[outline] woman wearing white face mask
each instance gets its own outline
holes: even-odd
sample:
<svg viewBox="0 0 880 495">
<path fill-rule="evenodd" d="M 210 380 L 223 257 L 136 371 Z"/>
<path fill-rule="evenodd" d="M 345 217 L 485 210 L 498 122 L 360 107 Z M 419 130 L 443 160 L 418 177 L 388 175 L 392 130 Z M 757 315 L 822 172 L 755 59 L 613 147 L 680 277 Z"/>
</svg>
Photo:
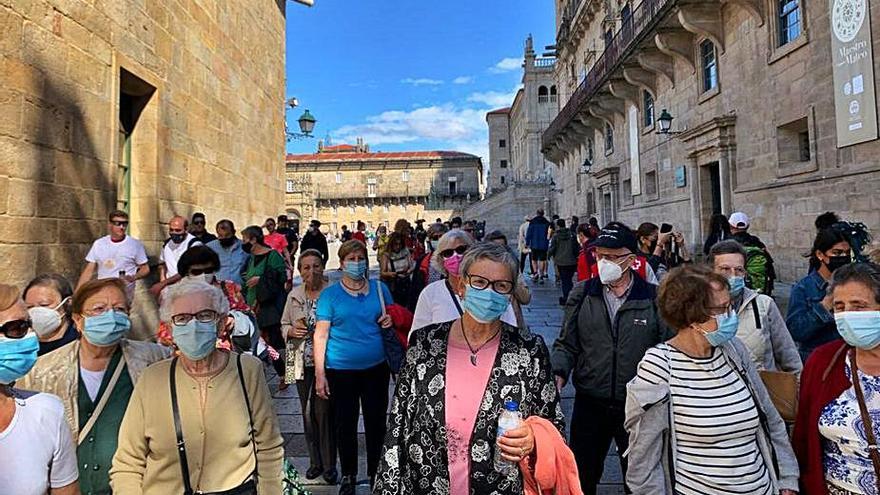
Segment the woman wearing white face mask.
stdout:
<svg viewBox="0 0 880 495">
<path fill-rule="evenodd" d="M 729 287 L 727 279 L 704 266 L 684 266 L 671 270 L 659 287 L 657 303 L 662 317 L 676 333 L 673 338 L 648 350 L 639 365 L 636 377 L 627 385 L 625 426 L 629 434 L 627 485 L 633 494 L 705 494 L 794 495 L 798 489 L 798 468 L 785 427 L 770 398 L 744 345 L 735 338 L 738 320 L 730 305 Z"/>
<path fill-rule="evenodd" d="M 110 477 L 114 493 L 135 494 L 209 493 L 262 494 L 280 495 L 283 442 L 261 363 L 253 357 L 216 349 L 215 343 L 230 307 L 221 289 L 197 280 L 185 280 L 170 287 L 163 297 L 159 318 L 171 324 L 173 337 L 181 355 L 148 368 L 136 386 L 119 431 L 119 447 L 114 457 Z"/>
<path fill-rule="evenodd" d="M 798 415 L 792 441 L 803 473 L 802 486 L 805 494 L 875 494 L 880 492 L 880 462 L 876 449 L 880 411 L 880 266 L 868 263 L 846 264 L 835 270 L 831 279 L 830 292 L 837 330 L 843 340 L 836 340 L 819 347 L 812 353 L 802 373 Z"/>
<path fill-rule="evenodd" d="M 39 355 L 43 355 L 59 348 L 77 339 L 78 333 L 70 316 L 70 299 L 73 293 L 72 285 L 60 274 L 44 274 L 38 276 L 29 282 L 22 294 L 32 321 L 32 326 L 39 340 Z"/>
<path fill-rule="evenodd" d="M 77 451 L 80 473 L 80 486 L 83 492 L 110 493 L 108 472 L 113 454 L 116 449 L 119 424 L 130 399 L 133 387 L 147 366 L 168 356 L 171 351 L 157 344 L 124 339 L 131 326 L 125 283 L 118 278 L 93 280 L 81 285 L 73 296 L 71 304 L 72 319 L 82 338 L 55 351 L 40 357 L 34 367 L 19 383 L 23 388 L 55 394 L 62 400 L 69 427 L 78 446 Z"/>
<path fill-rule="evenodd" d="M 32 392 L 13 387 L 20 378 L 32 368 L 37 359 L 38 345 L 37 335 L 32 330 L 25 305 L 19 297 L 18 288 L 0 283 L 0 459 L 4 459 L 0 474 L 0 489 L 5 493 L 20 495 L 70 495 L 79 494 L 76 452 L 69 429 L 64 419 L 64 408 L 59 399 L 51 394 Z"/>
</svg>

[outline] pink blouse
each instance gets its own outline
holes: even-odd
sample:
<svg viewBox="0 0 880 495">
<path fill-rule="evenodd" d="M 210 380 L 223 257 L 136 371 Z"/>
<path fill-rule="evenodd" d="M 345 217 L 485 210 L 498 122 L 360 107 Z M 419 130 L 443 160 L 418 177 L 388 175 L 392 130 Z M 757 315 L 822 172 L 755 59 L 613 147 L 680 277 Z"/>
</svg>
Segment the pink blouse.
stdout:
<svg viewBox="0 0 880 495">
<path fill-rule="evenodd" d="M 458 346 L 450 341 L 448 345 L 445 396 L 448 458 L 449 463 L 450 495 L 469 495 L 470 460 L 469 449 L 476 419 L 496 357 L 500 340 L 497 336 L 477 353 L 477 366 L 472 365 L 470 359 L 470 350 L 465 346 Z"/>
</svg>

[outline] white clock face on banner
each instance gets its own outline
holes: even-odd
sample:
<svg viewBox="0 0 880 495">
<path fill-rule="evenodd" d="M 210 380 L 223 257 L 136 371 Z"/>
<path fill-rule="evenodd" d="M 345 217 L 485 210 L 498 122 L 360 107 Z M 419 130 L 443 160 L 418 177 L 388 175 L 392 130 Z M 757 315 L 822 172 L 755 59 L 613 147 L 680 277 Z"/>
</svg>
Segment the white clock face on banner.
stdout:
<svg viewBox="0 0 880 495">
<path fill-rule="evenodd" d="M 835 36 L 842 42 L 848 42 L 853 40 L 860 30 L 865 19 L 867 11 L 867 0 L 835 0 L 832 15 L 832 25 Z"/>
</svg>

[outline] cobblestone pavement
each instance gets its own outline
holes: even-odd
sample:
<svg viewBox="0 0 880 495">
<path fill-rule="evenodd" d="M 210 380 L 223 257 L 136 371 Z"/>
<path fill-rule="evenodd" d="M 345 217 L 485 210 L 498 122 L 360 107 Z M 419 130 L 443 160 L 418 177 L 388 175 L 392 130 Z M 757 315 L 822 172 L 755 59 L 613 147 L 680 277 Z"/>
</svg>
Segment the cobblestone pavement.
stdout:
<svg viewBox="0 0 880 495">
<path fill-rule="evenodd" d="M 303 428 L 301 412 L 295 386 L 290 386 L 287 390 L 274 395 L 275 406 L 285 444 L 286 455 L 301 473 L 305 473 L 309 463 L 304 442 Z M 524 316 L 532 331 L 543 336 L 549 348 L 557 337 L 562 319 L 562 311 L 558 301 L 561 291 L 551 280 L 543 285 L 532 284 L 533 296 L 531 304 L 524 308 Z M 606 462 L 605 473 L 599 491 L 599 495 L 615 495 L 624 493 L 621 473 L 616 453 L 612 447 Z M 366 477 L 365 454 L 363 448 L 363 424 L 359 423 L 359 439 L 361 447 L 359 476 L 361 481 L 357 494 L 369 494 Z M 564 412 L 570 421 L 574 398 L 574 389 L 569 385 L 563 390 L 562 399 Z M 315 495 L 336 494 L 338 489 L 324 484 L 317 484 L 318 480 L 305 482 Z M 273 372 L 268 372 L 270 376 L 270 388 L 273 392 L 277 390 L 277 378 Z M 388 394 L 393 395 L 393 387 Z"/>
</svg>

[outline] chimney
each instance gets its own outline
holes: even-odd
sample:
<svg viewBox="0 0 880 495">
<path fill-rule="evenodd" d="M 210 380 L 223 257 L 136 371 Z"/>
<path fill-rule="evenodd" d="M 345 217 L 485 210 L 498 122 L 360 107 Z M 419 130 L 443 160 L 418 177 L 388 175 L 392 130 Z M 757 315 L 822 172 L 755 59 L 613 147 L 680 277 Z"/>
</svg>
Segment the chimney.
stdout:
<svg viewBox="0 0 880 495">
<path fill-rule="evenodd" d="M 318 153 L 322 152 L 324 148 L 324 143 L 323 139 L 319 140 L 318 141 Z"/>
</svg>

